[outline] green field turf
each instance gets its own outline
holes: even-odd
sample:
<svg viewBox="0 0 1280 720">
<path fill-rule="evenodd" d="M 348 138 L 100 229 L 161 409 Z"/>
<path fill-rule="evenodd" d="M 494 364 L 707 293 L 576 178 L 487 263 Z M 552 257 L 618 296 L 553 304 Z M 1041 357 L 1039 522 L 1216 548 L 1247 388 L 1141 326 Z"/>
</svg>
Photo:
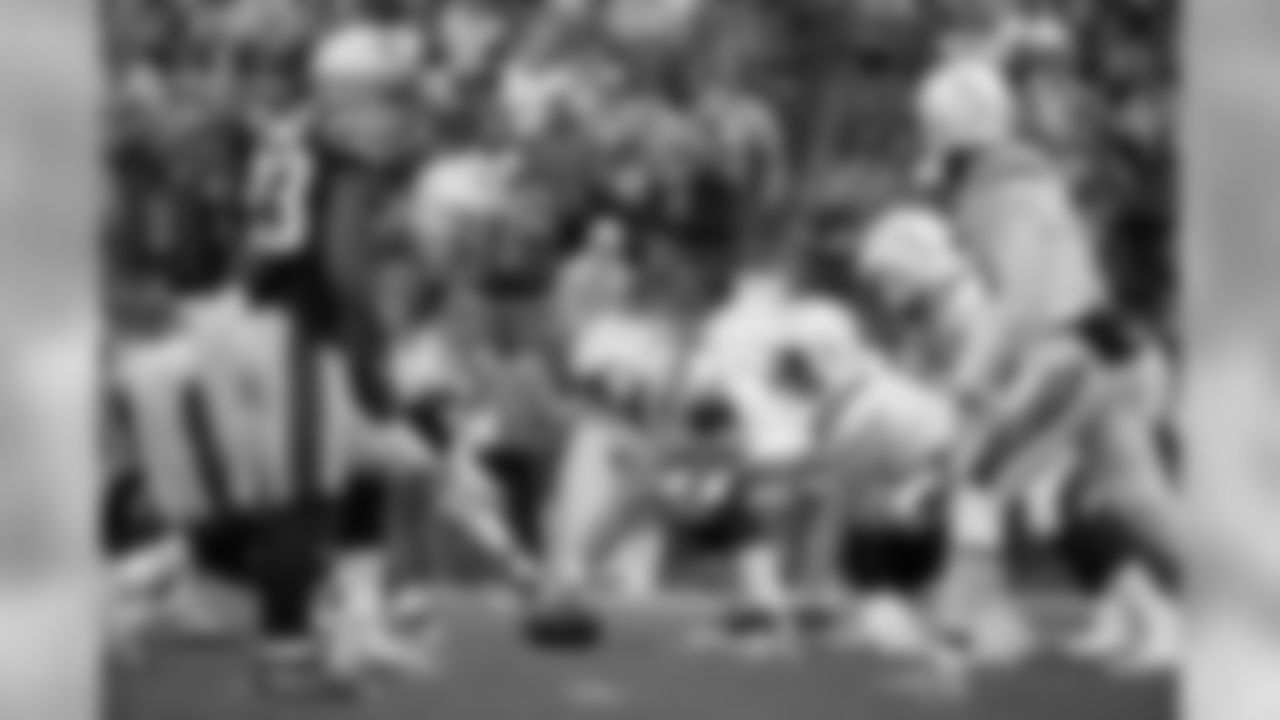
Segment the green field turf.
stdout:
<svg viewBox="0 0 1280 720">
<path fill-rule="evenodd" d="M 1119 680 L 1094 671 L 1048 659 L 979 680 L 966 696 L 948 698 L 911 689 L 910 673 L 883 660 L 854 654 L 817 651 L 791 660 L 751 661 L 691 651 L 688 640 L 695 628 L 687 611 L 630 611 L 612 620 L 607 644 L 590 654 L 567 656 L 536 651 L 523 643 L 511 620 L 473 599 L 451 603 L 444 615 L 446 629 L 442 668 L 434 679 L 376 685 L 364 698 L 342 701 L 268 699 L 256 689 L 245 643 L 230 641 L 218 645 L 162 644 L 141 661 L 112 671 L 109 720 L 483 720 L 573 720 L 593 718 L 624 720 L 838 720 L 911 720 L 933 718 L 979 720 L 1163 720 L 1172 716 L 1166 682 Z"/>
</svg>

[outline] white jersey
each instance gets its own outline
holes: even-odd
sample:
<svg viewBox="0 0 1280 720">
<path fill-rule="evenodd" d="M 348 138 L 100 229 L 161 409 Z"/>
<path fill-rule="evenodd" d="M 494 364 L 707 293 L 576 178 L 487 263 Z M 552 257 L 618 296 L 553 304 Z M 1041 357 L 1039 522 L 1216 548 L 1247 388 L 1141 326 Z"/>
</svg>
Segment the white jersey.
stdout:
<svg viewBox="0 0 1280 720">
<path fill-rule="evenodd" d="M 740 427 L 742 447 L 749 459 L 761 462 L 784 462 L 797 459 L 811 451 L 817 438 L 817 425 L 826 401 L 854 382 L 866 367 L 866 350 L 855 323 L 845 308 L 824 299 L 780 297 L 745 297 L 733 302 L 710 321 L 695 359 L 689 369 L 688 386 L 691 392 L 717 395 L 732 405 Z M 812 387 L 800 393 L 786 387 L 780 376 L 788 357 L 800 361 L 811 375 Z"/>
<path fill-rule="evenodd" d="M 576 377 L 602 381 L 610 385 L 644 391 L 657 392 L 673 383 L 682 359 L 682 348 L 676 333 L 669 324 L 654 316 L 631 312 L 610 312 L 592 320 L 573 338 L 569 358 L 570 369 Z"/>
<path fill-rule="evenodd" d="M 1099 304 L 1103 294 L 1102 275 L 1088 227 L 1070 195 L 1068 184 L 1055 170 L 1013 147 L 1005 153 L 992 154 L 984 170 L 980 170 L 962 199 L 958 219 L 961 234 L 976 263 L 992 283 L 1010 320 L 1028 328 L 1043 329 L 1069 324 Z"/>
<path fill-rule="evenodd" d="M 880 365 L 855 392 L 841 399 L 830 418 L 826 438 L 829 452 L 870 474 L 858 479 L 890 482 L 912 479 L 919 473 L 934 470 L 932 463 L 956 443 L 960 435 L 962 417 L 952 396 L 935 385 L 886 363 Z"/>
</svg>

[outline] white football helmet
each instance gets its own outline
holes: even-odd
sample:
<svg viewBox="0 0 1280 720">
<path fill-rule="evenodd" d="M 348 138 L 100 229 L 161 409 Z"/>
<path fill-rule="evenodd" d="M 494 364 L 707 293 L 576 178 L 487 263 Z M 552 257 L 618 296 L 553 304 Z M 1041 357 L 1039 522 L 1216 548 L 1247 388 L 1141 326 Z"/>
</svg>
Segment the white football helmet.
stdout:
<svg viewBox="0 0 1280 720">
<path fill-rule="evenodd" d="M 861 276 L 865 278 L 891 302 L 907 302 L 938 291 L 967 274 L 967 264 L 951 226 L 940 214 L 924 207 L 904 207 L 892 211 L 875 222 L 862 240 L 856 254 L 856 262 Z"/>
<path fill-rule="evenodd" d="M 422 170 L 411 188 L 406 209 L 408 229 L 415 238 L 422 242 L 442 240 L 464 225 L 501 216 L 509 211 L 514 197 L 516 167 L 511 157 L 481 153 L 462 153 L 432 162 Z"/>
<path fill-rule="evenodd" d="M 541 66 L 530 63 L 517 63 L 508 67 L 501 77 L 498 93 L 498 104 L 509 120 L 512 130 L 522 136 L 535 136 L 546 129 L 559 115 L 574 106 L 581 81 L 572 69 L 564 66 Z"/>
<path fill-rule="evenodd" d="M 337 27 L 319 42 L 311 59 L 311 77 L 321 95 L 329 90 L 376 88 L 412 79 L 422 59 L 424 47 L 422 38 L 409 27 L 385 26 L 360 23 Z"/>
<path fill-rule="evenodd" d="M 1017 104 L 1014 92 L 997 62 L 986 57 L 962 57 L 946 62 L 928 75 L 919 90 L 916 99 L 917 120 L 926 142 L 933 151 L 939 153 L 986 148 L 1009 141 L 1016 135 Z"/>
</svg>

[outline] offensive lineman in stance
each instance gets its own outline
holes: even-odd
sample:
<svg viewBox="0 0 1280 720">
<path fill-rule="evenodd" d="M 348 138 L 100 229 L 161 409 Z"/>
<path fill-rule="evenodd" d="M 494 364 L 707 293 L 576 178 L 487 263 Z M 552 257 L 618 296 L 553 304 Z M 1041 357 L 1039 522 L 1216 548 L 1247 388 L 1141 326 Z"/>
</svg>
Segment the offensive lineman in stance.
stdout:
<svg viewBox="0 0 1280 720">
<path fill-rule="evenodd" d="M 720 515 L 719 523 L 729 522 L 732 538 L 725 538 L 733 551 L 747 611 L 741 617 L 745 627 L 783 632 L 766 633 L 766 639 L 786 640 L 792 629 L 791 614 L 799 608 L 786 579 L 786 551 L 795 522 L 824 479 L 822 426 L 829 411 L 829 398 L 841 396 L 857 383 L 865 367 L 863 342 L 853 317 L 839 303 L 805 290 L 786 267 L 746 271 L 726 302 L 707 319 L 697 342 L 681 389 L 702 427 L 694 430 L 721 447 L 707 477 L 693 481 L 695 510 Z"/>
<path fill-rule="evenodd" d="M 993 561 L 1003 549 L 1004 524 L 1000 504 L 963 474 L 955 474 L 956 457 L 972 441 L 969 421 L 980 417 L 991 392 L 987 366 L 1002 325 L 991 293 L 965 256 L 944 216 L 926 207 L 907 206 L 890 211 L 875 223 L 853 255 L 855 273 L 867 283 L 877 310 L 887 315 L 895 334 L 888 347 L 900 371 L 934 407 L 936 431 L 924 480 L 943 492 L 949 564 Z M 951 608 L 947 599 L 941 600 L 943 629 L 960 633 L 967 642 L 992 641 L 996 645 L 983 648 L 1004 656 L 1025 645 L 1025 633 L 1005 602 L 990 602 L 1000 598 L 996 587 L 987 587 L 977 604 L 970 598 Z M 911 425 L 918 431 L 931 425 L 918 420 Z M 916 406 L 922 412 L 929 404 Z"/>
</svg>

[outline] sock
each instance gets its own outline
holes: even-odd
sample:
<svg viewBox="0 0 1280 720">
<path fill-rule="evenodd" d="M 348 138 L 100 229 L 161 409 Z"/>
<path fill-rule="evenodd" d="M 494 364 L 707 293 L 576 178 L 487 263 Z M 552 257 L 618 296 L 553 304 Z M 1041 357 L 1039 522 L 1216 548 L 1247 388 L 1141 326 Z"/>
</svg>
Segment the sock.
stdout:
<svg viewBox="0 0 1280 720">
<path fill-rule="evenodd" d="M 339 611 L 344 619 L 363 625 L 380 623 L 386 619 L 387 601 L 384 583 L 386 579 L 384 557 L 378 552 L 349 553 L 337 559 L 334 570 L 334 581 Z"/>
<path fill-rule="evenodd" d="M 972 551 L 998 553 L 1002 551 L 1005 540 L 1005 529 L 1002 514 L 1003 508 L 996 498 L 979 490 L 968 488 L 960 491 L 950 505 L 949 531 L 953 542 L 957 548 Z"/>
<path fill-rule="evenodd" d="M 789 607 L 790 598 L 782 573 L 782 559 L 780 549 L 771 544 L 758 543 L 743 549 L 738 562 L 739 576 L 747 601 L 760 610 L 769 612 L 784 613 Z"/>
<path fill-rule="evenodd" d="M 617 587 L 626 597 L 642 599 L 652 597 L 658 590 L 665 551 L 665 539 L 658 529 L 647 529 L 641 533 L 628 539 L 612 559 L 610 570 Z"/>
</svg>

